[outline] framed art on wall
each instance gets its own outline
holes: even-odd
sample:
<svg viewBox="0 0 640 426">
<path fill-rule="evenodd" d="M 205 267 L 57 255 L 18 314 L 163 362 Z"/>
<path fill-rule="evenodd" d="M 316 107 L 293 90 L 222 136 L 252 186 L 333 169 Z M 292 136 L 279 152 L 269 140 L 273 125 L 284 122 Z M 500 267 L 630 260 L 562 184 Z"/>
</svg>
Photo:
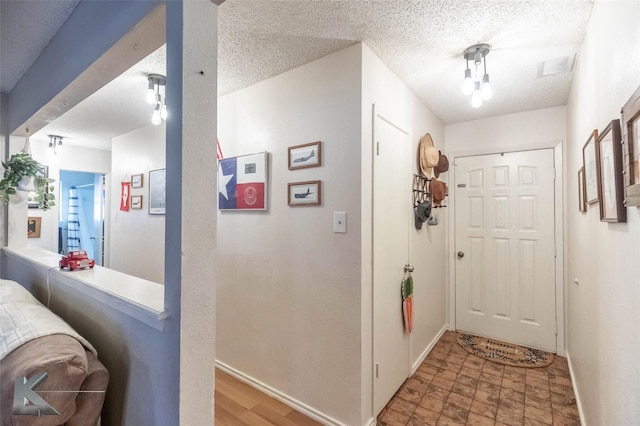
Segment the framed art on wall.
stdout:
<svg viewBox="0 0 640 426">
<path fill-rule="evenodd" d="M 590 135 L 583 148 L 583 163 L 585 178 L 585 199 L 586 203 L 591 204 L 598 202 L 599 191 L 598 190 L 598 157 L 596 140 L 598 136 L 598 132 L 596 128 Z"/>
<path fill-rule="evenodd" d="M 321 141 L 294 146 L 288 148 L 288 169 L 291 170 L 314 167 L 318 167 L 322 165 L 322 158 Z"/>
<path fill-rule="evenodd" d="M 288 206 L 317 206 L 321 205 L 321 181 L 319 180 L 312 181 L 288 183 Z"/>
<path fill-rule="evenodd" d="M 626 206 L 640 206 L 640 86 L 625 104 L 621 111 L 622 121 L 621 125 L 622 129 L 622 141 L 623 151 L 622 156 L 625 173 L 624 174 L 625 198 Z"/>
<path fill-rule="evenodd" d="M 131 209 L 142 209 L 142 195 L 134 195 L 136 196 L 131 196 Z"/>
<path fill-rule="evenodd" d="M 624 193 L 622 155 L 621 141 L 620 120 L 617 119 L 610 122 L 597 138 L 599 161 L 599 165 L 598 169 L 600 194 L 600 220 L 607 222 L 626 222 L 626 209 L 623 204 L 624 198 Z"/>
<path fill-rule="evenodd" d="M 149 171 L 149 214 L 154 215 L 164 215 L 166 211 L 166 169 L 160 169 L 156 170 Z"/>
<path fill-rule="evenodd" d="M 42 218 L 40 217 L 28 217 L 27 225 L 27 234 L 28 238 L 40 238 L 41 232 L 41 224 Z"/>
<path fill-rule="evenodd" d="M 137 174 L 131 176 L 131 188 L 142 188 L 143 186 L 143 174 Z"/>
<path fill-rule="evenodd" d="M 235 157 L 230 157 L 219 160 L 218 169 L 218 209 L 234 211 L 243 210 L 267 210 L 267 152 L 263 152 Z"/>
<path fill-rule="evenodd" d="M 578 171 L 578 199 L 579 211 L 583 213 L 586 212 L 586 205 L 585 186 L 584 167 L 581 167 Z"/>
</svg>

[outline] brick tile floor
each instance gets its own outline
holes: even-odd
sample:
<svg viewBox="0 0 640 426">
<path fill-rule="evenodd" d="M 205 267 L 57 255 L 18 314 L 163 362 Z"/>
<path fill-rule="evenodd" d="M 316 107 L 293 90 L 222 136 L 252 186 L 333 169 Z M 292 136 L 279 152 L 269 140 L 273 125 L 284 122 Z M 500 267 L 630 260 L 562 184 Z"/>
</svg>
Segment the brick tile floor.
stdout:
<svg viewBox="0 0 640 426">
<path fill-rule="evenodd" d="M 378 417 L 378 426 L 442 426 L 446 425 L 509 426 L 536 426 L 540 425 L 563 426 L 579 426 L 580 422 L 566 359 L 556 356 L 552 364 L 543 368 L 523 368 L 507 366 L 485 360 L 469 353 L 457 344 L 455 332 L 446 332 L 411 378 L 407 380 Z"/>
</svg>

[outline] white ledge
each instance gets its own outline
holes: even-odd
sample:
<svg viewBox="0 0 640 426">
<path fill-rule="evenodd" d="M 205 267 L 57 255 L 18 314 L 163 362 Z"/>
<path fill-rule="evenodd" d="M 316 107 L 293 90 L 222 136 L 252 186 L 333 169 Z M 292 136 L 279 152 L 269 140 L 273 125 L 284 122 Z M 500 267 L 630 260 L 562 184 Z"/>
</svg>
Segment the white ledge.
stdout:
<svg viewBox="0 0 640 426">
<path fill-rule="evenodd" d="M 6 256 L 13 258 L 23 264 L 46 273 L 51 283 L 56 282 L 70 287 L 79 292 L 144 323 L 160 331 L 164 329 L 165 320 L 169 317 L 169 313 L 164 307 L 164 286 L 160 284 L 99 266 L 89 269 L 70 271 L 59 269 L 59 262 L 61 255 L 34 246 L 28 246 L 20 248 L 3 247 Z"/>
</svg>

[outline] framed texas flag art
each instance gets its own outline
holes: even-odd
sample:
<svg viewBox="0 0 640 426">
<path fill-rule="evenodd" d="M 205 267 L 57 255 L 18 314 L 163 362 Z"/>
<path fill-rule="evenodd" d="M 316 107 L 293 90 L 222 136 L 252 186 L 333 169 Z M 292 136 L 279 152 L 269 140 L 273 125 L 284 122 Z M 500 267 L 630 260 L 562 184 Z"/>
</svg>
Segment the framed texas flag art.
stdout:
<svg viewBox="0 0 640 426">
<path fill-rule="evenodd" d="M 219 160 L 217 181 L 218 185 L 218 210 L 267 210 L 267 152 L 258 153 L 235 157 L 230 157 Z"/>
</svg>

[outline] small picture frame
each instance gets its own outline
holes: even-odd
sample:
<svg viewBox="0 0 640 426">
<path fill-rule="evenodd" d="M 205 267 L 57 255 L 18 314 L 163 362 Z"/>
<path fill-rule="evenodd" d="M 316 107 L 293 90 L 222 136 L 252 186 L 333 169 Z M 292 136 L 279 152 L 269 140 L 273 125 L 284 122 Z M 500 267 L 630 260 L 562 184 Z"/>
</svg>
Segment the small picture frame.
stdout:
<svg viewBox="0 0 640 426">
<path fill-rule="evenodd" d="M 142 209 L 142 195 L 133 195 L 135 196 L 131 196 L 131 209 Z"/>
<path fill-rule="evenodd" d="M 313 180 L 315 181 L 296 182 L 288 183 L 288 205 L 293 207 L 298 206 L 320 206 L 322 201 L 321 194 L 322 196 L 321 180 Z"/>
<path fill-rule="evenodd" d="M 583 164 L 585 179 L 585 200 L 587 204 L 597 203 L 599 201 L 598 178 L 598 158 L 599 160 L 596 141 L 598 137 L 598 130 L 594 128 L 583 148 Z"/>
<path fill-rule="evenodd" d="M 318 167 L 322 165 L 322 155 L 321 144 L 320 140 L 315 142 L 288 147 L 288 169 L 292 170 L 315 167 Z"/>
<path fill-rule="evenodd" d="M 621 139 L 620 120 L 616 119 L 611 121 L 597 139 L 599 160 L 598 174 L 599 178 L 600 220 L 606 222 L 626 222 L 626 209 L 624 206 L 624 195 L 623 172 Z"/>
<path fill-rule="evenodd" d="M 166 212 L 166 169 L 159 169 L 149 171 L 149 215 L 164 215 Z"/>
<path fill-rule="evenodd" d="M 143 186 L 143 174 L 136 174 L 131 176 L 131 181 L 130 179 L 132 189 L 138 188 L 142 188 Z"/>
<path fill-rule="evenodd" d="M 27 237 L 30 238 L 40 238 L 41 232 L 41 222 L 42 218 L 40 217 L 28 217 L 27 224 Z"/>
<path fill-rule="evenodd" d="M 587 210 L 585 190 L 585 184 L 584 167 L 581 167 L 578 171 L 578 199 L 579 211 L 584 214 Z"/>
<path fill-rule="evenodd" d="M 640 206 L 640 88 L 639 86 L 622 108 L 621 113 L 622 122 L 621 122 L 623 153 L 622 153 L 624 169 L 625 203 L 626 207 L 636 206 Z"/>
</svg>

